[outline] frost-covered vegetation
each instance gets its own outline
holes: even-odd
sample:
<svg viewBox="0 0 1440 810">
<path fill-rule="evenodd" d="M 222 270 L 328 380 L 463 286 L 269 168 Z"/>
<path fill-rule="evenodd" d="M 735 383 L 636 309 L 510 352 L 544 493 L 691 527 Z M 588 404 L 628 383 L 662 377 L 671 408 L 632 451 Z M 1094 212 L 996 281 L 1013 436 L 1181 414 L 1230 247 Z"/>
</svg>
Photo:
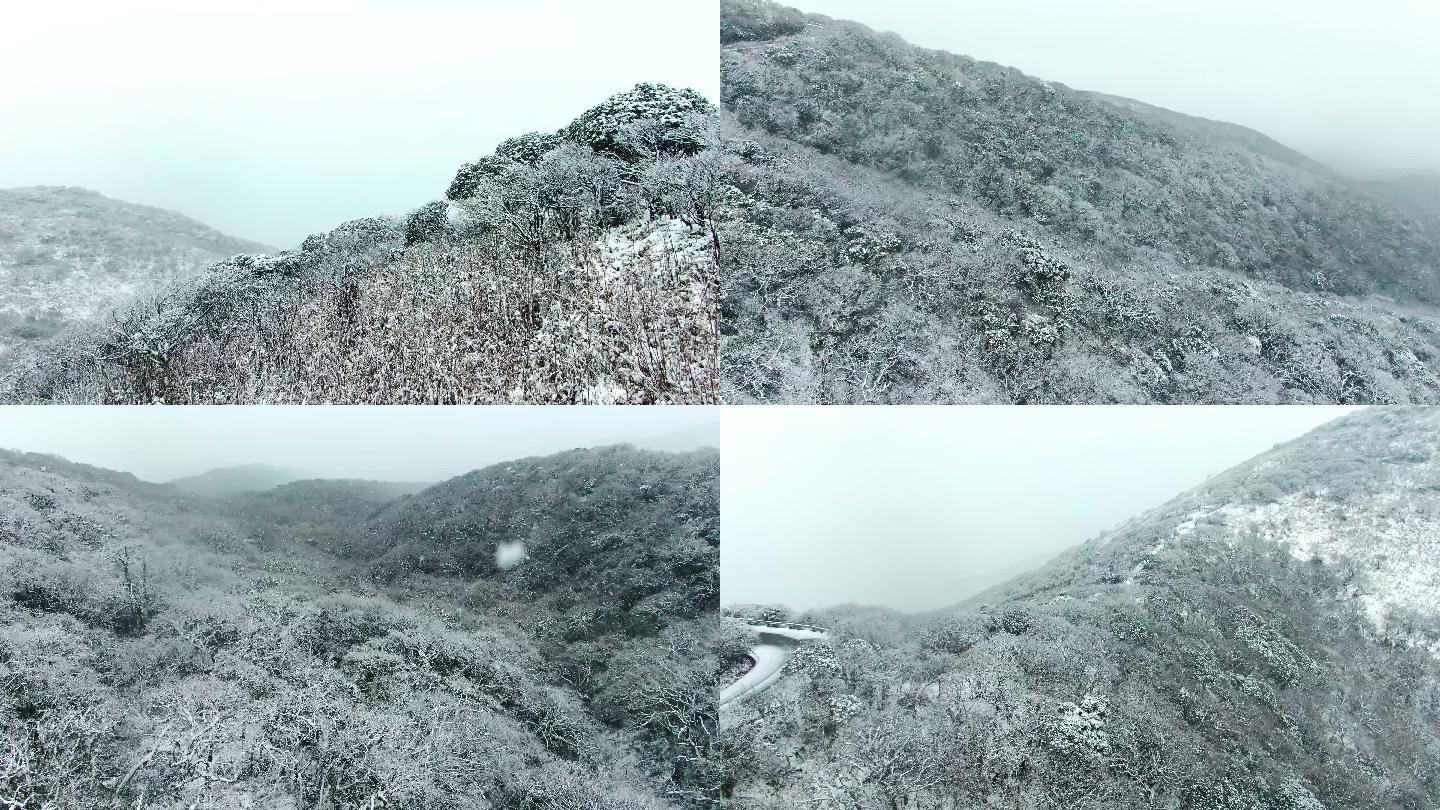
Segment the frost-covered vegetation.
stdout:
<svg viewBox="0 0 1440 810">
<path fill-rule="evenodd" d="M 242 255 L 217 264 L 192 283 L 168 286 L 107 322 L 65 335 L 57 348 L 10 379 L 10 398 L 22 401 L 132 403 L 709 403 L 717 398 L 718 283 L 711 216 L 716 185 L 715 114 L 709 102 L 692 91 L 644 83 L 597 106 L 557 133 L 533 133 L 505 141 L 490 155 L 460 168 L 444 200 L 427 204 L 403 218 L 364 218 L 308 238 L 298 249 L 271 255 Z"/>
<path fill-rule="evenodd" d="M 720 786 L 714 757 L 716 662 L 712 649 L 718 581 L 718 454 L 713 451 L 668 454 L 615 446 L 503 463 L 412 494 L 413 486 L 357 481 L 298 481 L 269 490 L 212 499 L 48 456 L 0 452 L 0 804 L 8 808 L 412 808 L 416 810 L 642 810 L 714 806 Z M 519 543 L 524 557 L 502 571 L 493 564 L 499 545 Z"/>
<path fill-rule="evenodd" d="M 775 687 L 721 711 L 732 804 L 751 810 L 805 806 L 854 810 L 906 807 L 1149 808 L 1280 810 L 1352 809 L 1440 807 L 1440 565 L 1440 416 L 1429 410 L 1374 409 L 1346 417 L 1241 465 L 1024 576 L 952 609 L 919 615 L 849 605 L 792 617 L 826 626 L 832 639 L 799 647 Z M 792 619 L 783 608 L 748 606 L 733 612 L 747 618 Z M 725 664 L 734 678 L 737 653 L 732 647 Z"/>
<path fill-rule="evenodd" d="M 42 351 L 54 334 L 77 322 L 106 317 L 112 309 L 125 307 L 138 295 L 171 281 L 193 277 L 212 263 L 236 254 L 271 250 L 262 245 L 230 237 L 174 212 L 117 201 L 79 187 L 39 187 L 0 189 L 0 371 L 35 351 Z"/>
<path fill-rule="evenodd" d="M 917 47 L 856 25 L 753 0 L 722 2 L 722 135 L 727 158 L 720 232 L 724 278 L 722 357 L 727 402 L 1432 402 L 1440 400 L 1440 202 L 1420 180 L 1381 188 L 1348 180 L 1258 133 L 1028 77 L 1011 68 Z"/>
</svg>

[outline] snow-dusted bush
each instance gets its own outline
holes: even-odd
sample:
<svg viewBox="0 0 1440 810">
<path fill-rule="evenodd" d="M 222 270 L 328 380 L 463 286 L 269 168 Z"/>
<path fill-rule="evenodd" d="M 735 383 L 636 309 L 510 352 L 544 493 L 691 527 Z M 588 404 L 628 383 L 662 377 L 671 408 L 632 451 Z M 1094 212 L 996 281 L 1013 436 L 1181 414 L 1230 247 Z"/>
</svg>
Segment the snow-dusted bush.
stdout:
<svg viewBox="0 0 1440 810">
<path fill-rule="evenodd" d="M 641 83 L 631 90 L 617 95 L 586 111 L 563 131 L 565 137 L 587 146 L 599 153 L 611 155 L 628 164 L 633 164 L 667 155 L 695 155 L 712 145 L 708 136 L 713 124 L 714 107 L 702 96 L 691 89 L 675 89 L 661 84 Z"/>
</svg>

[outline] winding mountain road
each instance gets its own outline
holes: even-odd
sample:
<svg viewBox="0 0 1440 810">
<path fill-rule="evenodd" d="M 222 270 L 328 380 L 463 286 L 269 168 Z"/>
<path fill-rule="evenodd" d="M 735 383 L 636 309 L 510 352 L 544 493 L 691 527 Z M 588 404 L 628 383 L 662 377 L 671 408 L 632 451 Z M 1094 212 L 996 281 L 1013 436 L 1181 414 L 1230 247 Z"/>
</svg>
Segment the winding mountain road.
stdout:
<svg viewBox="0 0 1440 810">
<path fill-rule="evenodd" d="M 746 627 L 759 638 L 748 654 L 755 665 L 741 677 L 721 691 L 719 705 L 723 706 L 764 690 L 777 681 L 795 649 L 805 642 L 830 638 L 824 629 L 808 625 L 762 622 L 748 622 Z"/>
</svg>

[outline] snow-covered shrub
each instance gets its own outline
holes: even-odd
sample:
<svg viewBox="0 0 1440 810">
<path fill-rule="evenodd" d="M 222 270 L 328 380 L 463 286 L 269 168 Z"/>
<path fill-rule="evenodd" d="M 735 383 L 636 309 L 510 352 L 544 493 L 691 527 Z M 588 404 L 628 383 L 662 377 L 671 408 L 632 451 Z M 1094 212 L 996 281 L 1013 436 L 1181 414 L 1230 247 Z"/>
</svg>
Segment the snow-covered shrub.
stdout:
<svg viewBox="0 0 1440 810">
<path fill-rule="evenodd" d="M 1047 744 L 1054 750 L 1062 755 L 1085 760 L 1098 761 L 1110 752 L 1110 744 L 1106 721 L 1107 715 L 1107 705 L 1103 696 L 1087 693 L 1078 704 L 1066 700 L 1057 707 L 1055 716 L 1047 724 Z"/>
<path fill-rule="evenodd" d="M 450 205 L 443 201 L 434 201 L 419 208 L 407 215 L 404 226 L 404 240 L 406 247 L 418 244 L 438 241 L 447 237 L 451 233 L 450 214 Z"/>
</svg>

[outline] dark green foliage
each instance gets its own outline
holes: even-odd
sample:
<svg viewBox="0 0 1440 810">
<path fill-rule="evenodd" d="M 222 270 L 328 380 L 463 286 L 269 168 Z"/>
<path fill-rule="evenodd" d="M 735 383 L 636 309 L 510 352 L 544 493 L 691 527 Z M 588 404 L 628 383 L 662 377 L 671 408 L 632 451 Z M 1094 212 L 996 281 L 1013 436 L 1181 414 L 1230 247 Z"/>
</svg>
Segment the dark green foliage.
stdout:
<svg viewBox="0 0 1440 810">
<path fill-rule="evenodd" d="M 447 199 L 459 201 L 473 197 L 479 190 L 483 180 L 499 178 L 503 173 L 508 161 L 497 155 L 490 155 L 462 165 L 446 191 Z"/>
<path fill-rule="evenodd" d="M 579 638 L 617 631 L 648 634 L 674 618 L 692 618 L 714 610 L 718 594 L 718 456 L 712 452 L 666 454 L 620 446 L 598 450 L 580 450 L 481 469 L 387 507 L 373 521 L 373 532 L 346 552 L 353 558 L 368 562 L 378 577 L 393 577 L 416 571 L 469 578 L 498 577 L 527 593 L 557 599 L 565 592 L 575 601 L 574 620 L 583 623 Z M 524 541 L 527 557 L 525 564 L 503 574 L 496 566 L 496 547 L 513 541 Z"/>
<path fill-rule="evenodd" d="M 229 498 L 218 509 L 237 518 L 248 535 L 261 540 L 300 542 L 317 545 L 341 556 L 350 553 L 357 540 L 368 528 L 367 523 L 382 507 L 424 490 L 427 485 L 414 483 L 336 480 L 303 480 L 284 484 L 262 492 L 238 494 Z"/>
<path fill-rule="evenodd" d="M 559 134 L 533 132 L 501 142 L 495 149 L 494 156 L 500 159 L 530 165 L 537 165 L 544 156 L 559 146 L 564 141 Z"/>
<path fill-rule="evenodd" d="M 515 164 L 534 167 L 546 155 L 564 142 L 559 134 L 541 133 L 529 133 L 522 136 L 505 140 L 498 145 L 493 154 L 464 165 L 457 173 L 446 193 L 447 199 L 462 200 L 472 197 L 479 191 L 483 179 L 497 180 L 502 177 L 507 166 Z"/>
<path fill-rule="evenodd" d="M 112 628 L 118 636 L 137 637 L 143 635 L 152 619 L 160 612 L 161 608 L 150 573 L 148 559 L 127 547 L 120 550 L 115 559 L 121 588 L 119 593 L 113 597 L 113 607 L 109 610 Z"/>
<path fill-rule="evenodd" d="M 628 165 L 669 155 L 696 155 L 710 145 L 709 133 L 714 109 L 704 97 L 690 89 L 675 89 L 661 84 L 641 83 L 630 91 L 617 95 L 586 111 L 563 131 L 564 136 L 599 153 L 612 156 Z"/>
<path fill-rule="evenodd" d="M 447 199 L 466 200 L 479 194 L 486 182 L 503 182 L 509 171 L 525 176 L 524 167 L 537 167 L 564 143 L 578 145 L 600 157 L 612 159 L 626 166 L 646 163 L 671 155 L 693 156 L 712 146 L 713 107 L 704 97 L 689 89 L 676 89 L 660 84 L 643 83 L 588 110 L 558 133 L 532 133 L 502 142 L 491 155 L 462 166 L 447 191 Z"/>
<path fill-rule="evenodd" d="M 387 506 L 369 521 L 370 530 L 341 553 L 351 559 L 365 561 L 372 576 L 386 580 L 423 573 L 474 580 L 467 597 L 472 606 L 509 612 L 534 632 L 546 656 L 588 700 L 601 721 L 639 734 L 650 768 L 671 785 L 667 795 L 686 805 L 707 806 L 714 800 L 718 776 L 711 752 L 715 741 L 714 696 L 720 664 L 712 648 L 719 579 L 718 453 L 708 450 L 673 455 L 618 446 L 505 463 L 476 471 Z M 522 540 L 525 559 L 509 571 L 496 567 L 498 545 Z"/>
</svg>

